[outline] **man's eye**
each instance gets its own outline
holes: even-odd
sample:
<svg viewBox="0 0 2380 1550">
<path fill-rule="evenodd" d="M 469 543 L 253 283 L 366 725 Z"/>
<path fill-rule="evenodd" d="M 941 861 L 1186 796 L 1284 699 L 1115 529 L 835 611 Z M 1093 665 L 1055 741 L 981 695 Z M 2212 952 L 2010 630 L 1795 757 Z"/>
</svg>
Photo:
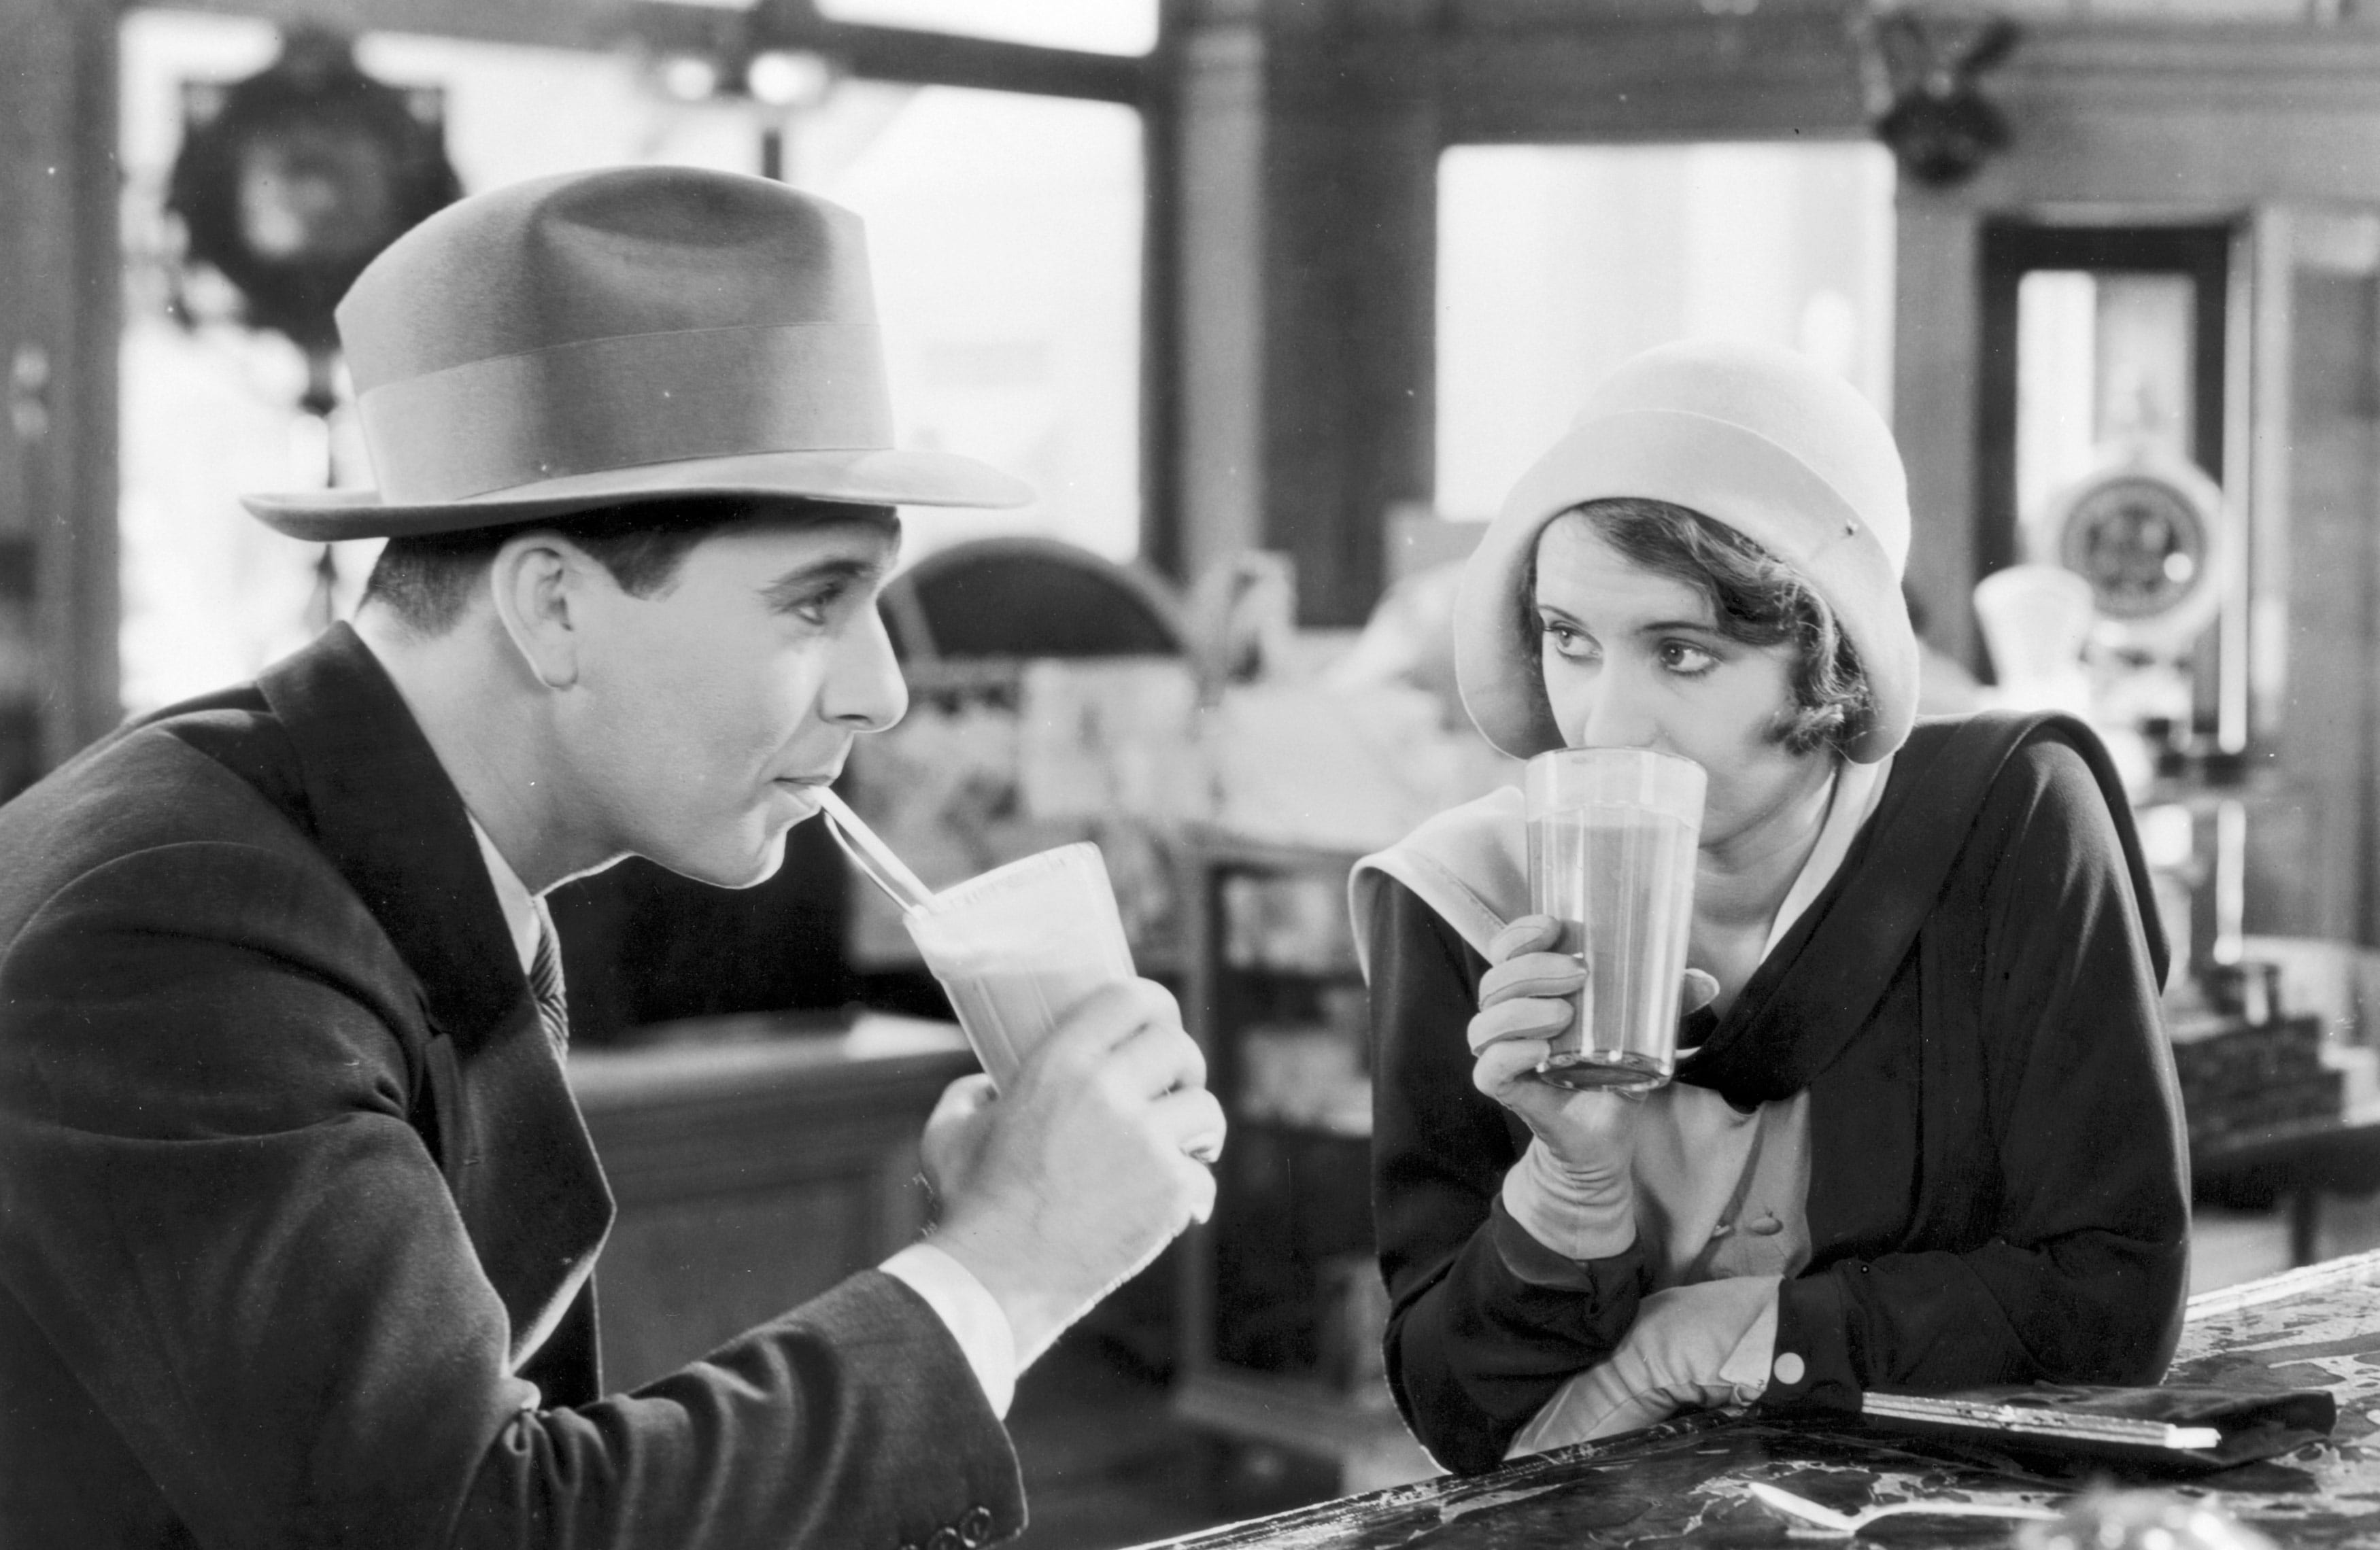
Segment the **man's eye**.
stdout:
<svg viewBox="0 0 2380 1550">
<path fill-rule="evenodd" d="M 828 623 L 830 615 L 847 589 L 840 587 L 825 587 L 806 592 L 785 599 L 780 604 L 780 611 L 811 625 L 821 626 Z"/>
</svg>

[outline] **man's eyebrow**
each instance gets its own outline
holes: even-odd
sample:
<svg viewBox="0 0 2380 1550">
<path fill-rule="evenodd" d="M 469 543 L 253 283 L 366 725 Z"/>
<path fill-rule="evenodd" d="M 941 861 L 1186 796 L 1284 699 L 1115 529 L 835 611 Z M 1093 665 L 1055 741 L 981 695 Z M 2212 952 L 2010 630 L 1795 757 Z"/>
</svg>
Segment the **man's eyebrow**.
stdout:
<svg viewBox="0 0 2380 1550">
<path fill-rule="evenodd" d="M 834 557 L 795 567 L 775 578 L 761 589 L 762 597 L 772 606 L 783 607 L 801 599 L 802 595 L 822 584 L 844 583 L 874 584 L 889 570 L 889 561 L 871 558 Z"/>
</svg>

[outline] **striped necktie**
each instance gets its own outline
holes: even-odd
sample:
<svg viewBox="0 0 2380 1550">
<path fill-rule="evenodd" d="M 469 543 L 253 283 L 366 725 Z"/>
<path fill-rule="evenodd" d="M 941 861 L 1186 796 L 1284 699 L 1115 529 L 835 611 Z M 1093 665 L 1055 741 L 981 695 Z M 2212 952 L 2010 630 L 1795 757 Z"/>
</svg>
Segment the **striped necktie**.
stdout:
<svg viewBox="0 0 2380 1550">
<path fill-rule="evenodd" d="M 565 987 L 558 945 L 550 916 L 541 908 L 538 911 L 540 928 L 529 973 L 529 981 L 537 1004 L 540 1023 L 557 1056 L 566 1054 L 568 1040 L 568 1020 Z"/>
</svg>

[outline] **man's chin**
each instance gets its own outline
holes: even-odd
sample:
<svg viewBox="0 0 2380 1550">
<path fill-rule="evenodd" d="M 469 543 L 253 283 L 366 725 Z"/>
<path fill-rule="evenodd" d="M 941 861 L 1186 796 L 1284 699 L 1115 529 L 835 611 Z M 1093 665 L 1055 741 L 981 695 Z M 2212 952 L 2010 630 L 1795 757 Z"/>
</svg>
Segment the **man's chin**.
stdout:
<svg viewBox="0 0 2380 1550">
<path fill-rule="evenodd" d="M 677 858 L 655 856 L 650 858 L 676 874 L 721 889 L 739 890 L 753 888 L 773 878 L 783 866 L 786 848 L 786 829 L 778 829 L 769 835 L 757 850 Z"/>
</svg>

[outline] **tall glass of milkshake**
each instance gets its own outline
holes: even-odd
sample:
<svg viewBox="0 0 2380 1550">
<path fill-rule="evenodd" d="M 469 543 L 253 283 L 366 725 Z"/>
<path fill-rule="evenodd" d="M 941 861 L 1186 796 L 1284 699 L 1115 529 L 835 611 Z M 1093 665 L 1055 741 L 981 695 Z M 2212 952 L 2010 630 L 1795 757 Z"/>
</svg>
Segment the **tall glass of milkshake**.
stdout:
<svg viewBox="0 0 2380 1550">
<path fill-rule="evenodd" d="M 903 917 L 929 968 L 941 984 L 983 1068 L 1002 1091 L 1010 1088 L 1033 1048 L 1092 994 L 1108 984 L 1133 978 L 1135 970 L 1099 846 L 1080 842 L 1030 855 L 937 892 L 929 903 Z"/>
<path fill-rule="evenodd" d="M 1550 751 L 1530 759 L 1524 773 L 1531 908 L 1562 923 L 1559 950 L 1582 957 L 1587 972 L 1572 1024 L 1557 1037 L 1540 1077 L 1561 1085 L 1649 1087 L 1667 1082 L 1674 1070 L 1681 987 L 1691 923 L 1697 846 L 1706 787 L 1706 771 L 1691 760 L 1645 748 L 1579 748 Z"/>
</svg>

